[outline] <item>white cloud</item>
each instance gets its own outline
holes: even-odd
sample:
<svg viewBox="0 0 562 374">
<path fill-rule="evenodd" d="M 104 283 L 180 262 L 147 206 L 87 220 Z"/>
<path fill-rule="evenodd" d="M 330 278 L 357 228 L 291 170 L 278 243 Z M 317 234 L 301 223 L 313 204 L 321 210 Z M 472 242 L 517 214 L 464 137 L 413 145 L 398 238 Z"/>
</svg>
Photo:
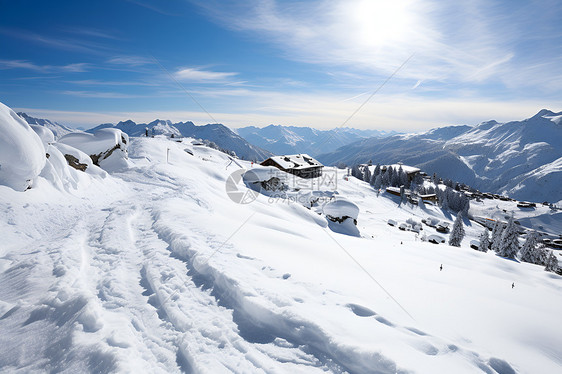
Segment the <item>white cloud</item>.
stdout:
<svg viewBox="0 0 562 374">
<path fill-rule="evenodd" d="M 114 64 L 134 66 L 139 66 L 154 63 L 154 61 L 148 58 L 141 56 L 135 56 L 129 55 L 127 56 L 117 56 L 112 58 L 108 60 L 109 63 Z"/>
<path fill-rule="evenodd" d="M 226 82 L 230 79 L 238 75 L 238 73 L 230 72 L 218 72 L 200 69 L 201 68 L 183 68 L 176 72 L 174 75 L 178 80 L 198 82 Z"/>
<path fill-rule="evenodd" d="M 222 25 L 241 32 L 246 32 L 263 41 L 275 44 L 284 52 L 284 58 L 327 66 L 343 66 L 350 72 L 355 72 L 365 76 L 376 74 L 389 75 L 414 52 L 415 56 L 400 73 L 398 77 L 421 80 L 428 84 L 434 81 L 458 85 L 466 83 L 478 84 L 496 81 L 506 83 L 515 74 L 525 72 L 518 43 L 529 38 L 552 38 L 551 31 L 537 24 L 552 11 L 547 1 L 543 0 L 525 4 L 500 3 L 486 0 L 474 0 L 466 2 L 445 2 L 434 0 L 408 0 L 398 1 L 376 0 L 320 0 L 303 2 L 268 0 L 252 0 L 244 2 L 218 2 L 214 0 L 191 0 L 203 8 Z M 550 72 L 558 76 L 562 74 L 562 68 L 551 66 Z M 543 45 L 535 60 L 540 62 L 540 56 L 547 48 Z M 532 75 L 526 76 L 521 81 L 532 79 Z M 534 14 L 530 20 L 528 14 Z"/>
<path fill-rule="evenodd" d="M 24 60 L 0 60 L 0 69 L 24 69 L 47 73 L 58 72 L 84 72 L 89 70 L 91 65 L 87 63 L 76 63 L 65 65 L 38 65 L 32 62 Z"/>
</svg>

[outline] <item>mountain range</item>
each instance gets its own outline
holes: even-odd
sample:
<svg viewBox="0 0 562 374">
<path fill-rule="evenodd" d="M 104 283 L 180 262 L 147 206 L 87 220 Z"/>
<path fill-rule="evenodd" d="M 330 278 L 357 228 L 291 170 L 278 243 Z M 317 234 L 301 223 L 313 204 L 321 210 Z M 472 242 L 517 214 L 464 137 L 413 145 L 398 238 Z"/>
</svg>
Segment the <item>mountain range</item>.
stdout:
<svg viewBox="0 0 562 374">
<path fill-rule="evenodd" d="M 56 140 L 65 135 L 72 132 L 76 132 L 80 130 L 71 128 L 49 120 L 47 119 L 42 119 L 33 117 L 23 112 L 18 112 L 17 114 L 26 121 L 29 125 L 38 125 L 43 126 L 51 130 L 54 135 Z"/>
<path fill-rule="evenodd" d="M 122 121 L 115 125 L 111 124 L 103 124 L 86 131 L 92 133 L 102 128 L 113 127 L 121 130 L 131 136 L 144 136 L 147 129 L 151 135 L 169 135 L 191 137 L 211 141 L 223 149 L 235 152 L 237 156 L 243 159 L 248 160 L 260 161 L 272 155 L 272 153 L 250 143 L 227 127 L 221 124 L 210 124 L 199 126 L 190 121 L 174 123 L 168 120 L 160 120 L 158 119 L 147 124 L 141 123 L 136 123 L 132 120 Z"/>
<path fill-rule="evenodd" d="M 409 165 L 416 166 L 429 173 L 436 173 L 440 176 L 466 183 L 481 190 L 501 193 L 523 200 L 559 202 L 562 197 L 562 112 L 557 113 L 544 109 L 533 116 L 525 120 L 502 123 L 492 120 L 473 126 L 451 126 L 433 129 L 423 133 L 396 135 L 384 138 L 369 138 L 341 147 L 335 151 L 318 155 L 317 159 L 325 164 L 334 164 L 341 162 L 351 165 L 371 160 L 376 163 L 392 163 L 400 161 Z"/>
<path fill-rule="evenodd" d="M 366 130 L 362 130 L 344 127 L 330 130 L 320 130 L 308 127 L 271 125 L 261 128 L 251 126 L 236 129 L 237 133 L 249 142 L 278 155 L 287 154 L 291 154 L 306 153 L 313 156 L 324 153 L 328 150 L 334 150 L 340 147 L 363 139 L 372 137 L 381 138 L 397 134 L 395 131 Z"/>
</svg>

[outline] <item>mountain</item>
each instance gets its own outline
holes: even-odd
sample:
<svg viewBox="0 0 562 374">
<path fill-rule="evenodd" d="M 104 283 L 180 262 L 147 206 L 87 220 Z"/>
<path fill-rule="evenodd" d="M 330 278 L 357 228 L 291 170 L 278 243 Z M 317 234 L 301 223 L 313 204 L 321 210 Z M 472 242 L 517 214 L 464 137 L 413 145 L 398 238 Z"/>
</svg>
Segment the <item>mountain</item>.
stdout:
<svg viewBox="0 0 562 374">
<path fill-rule="evenodd" d="M 313 156 L 326 152 L 326 150 L 334 150 L 340 147 L 357 141 L 365 138 L 376 137 L 384 137 L 396 134 L 394 131 L 388 132 L 376 130 L 361 130 L 350 128 L 338 128 L 330 130 L 319 130 L 308 127 L 302 127 L 274 125 L 270 125 L 263 128 L 251 126 L 237 129 L 238 134 L 251 143 L 268 150 L 276 154 L 285 154 L 306 153 Z"/>
<path fill-rule="evenodd" d="M 67 127 L 56 122 L 53 122 L 47 119 L 42 119 L 33 117 L 23 112 L 18 112 L 17 114 L 26 121 L 29 125 L 38 125 L 43 126 L 49 129 L 53 132 L 56 140 L 63 136 L 69 133 L 74 132 L 79 132 L 79 130 Z"/>
<path fill-rule="evenodd" d="M 397 135 L 385 138 L 369 138 L 342 147 L 333 152 L 317 156 L 318 160 L 326 164 L 333 164 L 343 162 L 350 165 L 371 160 L 376 163 L 388 163 L 400 161 L 404 163 L 419 167 L 428 172 L 469 184 L 481 190 L 501 193 L 523 200 L 556 202 L 562 200 L 562 191 L 559 187 L 562 183 L 562 112 L 557 113 L 544 109 L 528 119 L 503 123 L 488 121 L 475 126 L 451 126 L 434 129 L 424 133 L 416 134 Z"/>
<path fill-rule="evenodd" d="M 169 135 L 190 137 L 207 140 L 213 142 L 221 148 L 235 152 L 237 156 L 243 159 L 250 160 L 260 161 L 272 155 L 272 153 L 252 144 L 222 124 L 209 124 L 202 126 L 197 126 L 192 121 L 173 123 L 168 120 L 160 120 L 158 119 L 147 124 L 141 123 L 136 124 L 133 120 L 122 121 L 115 125 L 111 124 L 102 124 L 86 131 L 92 133 L 100 129 L 111 127 L 117 128 L 131 136 L 144 136 L 147 128 L 150 134 L 161 135 Z"/>
</svg>

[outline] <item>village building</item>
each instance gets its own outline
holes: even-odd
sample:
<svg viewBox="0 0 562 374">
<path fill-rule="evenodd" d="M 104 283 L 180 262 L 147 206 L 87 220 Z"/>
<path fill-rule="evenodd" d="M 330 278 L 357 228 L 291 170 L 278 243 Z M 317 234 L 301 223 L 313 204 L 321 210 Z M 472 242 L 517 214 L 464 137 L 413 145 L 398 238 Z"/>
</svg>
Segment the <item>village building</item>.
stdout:
<svg viewBox="0 0 562 374">
<path fill-rule="evenodd" d="M 284 155 L 271 157 L 260 163 L 261 166 L 273 166 L 285 172 L 304 178 L 314 178 L 322 175 L 322 169 L 324 166 L 318 161 L 306 154 L 298 154 L 294 155 Z"/>
</svg>

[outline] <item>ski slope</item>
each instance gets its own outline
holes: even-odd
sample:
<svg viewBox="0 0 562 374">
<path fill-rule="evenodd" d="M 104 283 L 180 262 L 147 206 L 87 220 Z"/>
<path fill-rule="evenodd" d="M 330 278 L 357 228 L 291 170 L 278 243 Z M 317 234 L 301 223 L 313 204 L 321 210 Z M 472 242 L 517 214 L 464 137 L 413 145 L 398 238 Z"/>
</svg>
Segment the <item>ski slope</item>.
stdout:
<svg viewBox="0 0 562 374">
<path fill-rule="evenodd" d="M 535 265 L 511 261 L 470 249 L 468 243 L 482 232 L 480 225 L 469 226 L 461 248 L 420 242 L 420 235 L 386 225 L 389 217 L 401 222 L 431 216 L 452 222 L 454 218 L 433 207 L 398 206 L 398 201 L 383 194 L 379 198 L 369 185 L 328 167 L 324 174 L 336 177 L 325 191 L 308 192 L 303 188 L 290 199 L 279 199 L 261 193 L 250 204 L 238 204 L 224 191 L 227 178 L 241 166 L 250 170 L 254 165 L 208 148 L 157 136 L 153 138 L 130 138 L 128 168 L 105 176 L 88 175 L 88 181 L 69 189 L 58 188 L 40 176 L 29 191 L 21 192 L 0 185 L 0 332 L 0 372 L 60 372 L 313 373 L 554 373 L 562 370 L 562 278 Z M 344 199 L 359 207 L 356 232 L 345 231 L 338 223 L 327 221 L 320 206 L 307 209 L 298 198 L 316 194 Z M 435 231 L 424 225 L 426 235 Z"/>
</svg>

